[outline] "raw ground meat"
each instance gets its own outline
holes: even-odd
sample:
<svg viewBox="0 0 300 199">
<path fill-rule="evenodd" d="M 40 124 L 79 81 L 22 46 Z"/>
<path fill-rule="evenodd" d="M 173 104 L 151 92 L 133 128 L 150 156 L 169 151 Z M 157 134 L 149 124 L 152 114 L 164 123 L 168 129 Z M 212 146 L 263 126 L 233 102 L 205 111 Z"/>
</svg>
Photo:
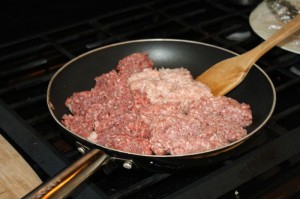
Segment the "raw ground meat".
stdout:
<svg viewBox="0 0 300 199">
<path fill-rule="evenodd" d="M 62 122 L 69 130 L 97 144 L 125 152 L 150 155 L 182 155 L 202 152 L 218 148 L 240 139 L 247 135 L 246 127 L 252 124 L 252 114 L 249 105 L 224 96 L 214 97 L 207 86 L 194 80 L 189 71 L 183 68 L 169 69 L 153 69 L 153 63 L 145 53 L 135 53 L 120 60 L 117 69 L 95 78 L 95 87 L 90 90 L 75 93 L 65 101 L 72 114 L 63 115 Z"/>
</svg>

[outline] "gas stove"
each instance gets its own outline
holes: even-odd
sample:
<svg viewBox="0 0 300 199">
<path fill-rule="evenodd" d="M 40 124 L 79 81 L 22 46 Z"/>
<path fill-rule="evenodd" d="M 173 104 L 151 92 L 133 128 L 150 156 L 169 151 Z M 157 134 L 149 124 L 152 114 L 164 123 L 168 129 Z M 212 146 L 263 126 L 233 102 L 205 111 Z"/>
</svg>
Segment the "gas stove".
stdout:
<svg viewBox="0 0 300 199">
<path fill-rule="evenodd" d="M 18 35 L 12 34 L 6 29 L 0 43 L 0 128 L 3 135 L 27 161 L 43 181 L 47 181 L 58 172 L 82 156 L 74 142 L 70 141 L 50 115 L 46 102 L 46 91 L 48 83 L 53 74 L 65 63 L 80 54 L 104 45 L 128 40 L 150 38 L 172 38 L 198 41 L 220 46 L 238 53 L 242 53 L 261 43 L 262 39 L 254 33 L 249 24 L 249 15 L 256 5 L 242 5 L 218 0 L 210 1 L 191 0 L 179 1 L 158 0 L 145 2 L 139 1 L 130 1 L 98 10 L 93 8 L 87 16 L 78 17 L 75 11 L 79 13 L 84 6 L 73 7 L 68 18 L 58 14 L 55 19 L 47 18 L 47 27 L 37 27 L 32 23 L 29 29 Z M 277 97 L 276 107 L 273 115 L 265 127 L 252 139 L 243 144 L 241 152 L 222 163 L 205 168 L 175 173 L 154 173 L 140 169 L 134 170 L 127 170 L 120 166 L 112 166 L 99 171 L 81 185 L 71 194 L 70 198 L 207 198 L 243 198 L 296 198 L 300 196 L 299 186 L 300 176 L 300 122 L 300 77 L 297 73 L 300 67 L 300 55 L 275 47 L 256 63 L 270 76 L 275 86 Z M 18 31 L 18 27 L 25 28 L 23 24 L 17 27 L 17 19 L 11 30 Z M 5 15 L 0 15 L 1 20 L 6 20 Z M 67 5 L 62 5 L 61 10 Z M 59 17 L 63 18 L 60 22 Z"/>
</svg>

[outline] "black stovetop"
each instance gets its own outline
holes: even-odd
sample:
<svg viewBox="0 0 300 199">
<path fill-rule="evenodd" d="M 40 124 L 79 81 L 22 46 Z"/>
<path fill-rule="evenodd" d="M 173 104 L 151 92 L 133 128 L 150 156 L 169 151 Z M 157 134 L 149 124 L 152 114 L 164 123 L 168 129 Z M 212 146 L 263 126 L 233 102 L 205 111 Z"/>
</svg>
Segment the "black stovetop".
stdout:
<svg viewBox="0 0 300 199">
<path fill-rule="evenodd" d="M 73 142 L 66 138 L 61 129 L 54 121 L 49 113 L 46 102 L 46 91 L 49 79 L 66 62 L 82 53 L 104 45 L 126 40 L 150 38 L 172 38 L 199 41 L 223 47 L 241 54 L 260 43 L 262 39 L 254 33 L 249 24 L 249 15 L 256 5 L 239 5 L 230 1 L 189 0 L 183 1 L 160 0 L 143 2 L 139 1 L 112 1 L 104 7 L 102 2 L 89 0 L 84 2 L 79 1 L 71 4 L 59 1 L 46 2 L 36 1 L 5 1 L 0 4 L 0 18 L 2 25 L 2 31 L 0 41 L 0 128 L 2 133 L 27 160 L 44 182 L 56 173 L 76 160 L 81 156 Z M 276 47 L 256 62 L 260 67 L 265 70 L 272 80 L 276 88 L 277 100 L 275 111 L 269 122 L 256 137 L 245 143 L 240 154 L 212 167 L 180 173 L 153 173 L 142 170 L 127 170 L 121 167 L 111 168 L 97 172 L 93 177 L 77 188 L 70 198 L 234 198 L 274 198 L 274 195 L 293 198 L 299 197 L 299 187 L 295 188 L 300 176 L 300 146 L 297 142 L 300 138 L 300 77 L 289 69 L 300 67 L 300 56 Z M 230 36 L 237 33 L 247 36 L 232 40 Z"/>
</svg>

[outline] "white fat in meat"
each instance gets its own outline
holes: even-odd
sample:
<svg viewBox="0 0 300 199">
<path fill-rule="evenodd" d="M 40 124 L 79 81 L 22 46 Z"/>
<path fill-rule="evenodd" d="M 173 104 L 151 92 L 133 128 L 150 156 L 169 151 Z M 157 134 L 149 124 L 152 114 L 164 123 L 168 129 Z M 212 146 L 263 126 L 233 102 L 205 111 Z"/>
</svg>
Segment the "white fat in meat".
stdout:
<svg viewBox="0 0 300 199">
<path fill-rule="evenodd" d="M 173 103 L 179 102 L 185 107 L 194 100 L 198 100 L 204 96 L 212 96 L 212 95 L 208 87 L 200 82 L 194 81 L 192 76 L 188 70 L 183 68 L 167 69 L 163 68 L 158 70 L 149 69 L 145 69 L 141 72 L 133 74 L 128 80 L 129 85 L 132 90 L 138 90 L 146 93 L 151 103 L 155 104 L 172 102 Z"/>
</svg>

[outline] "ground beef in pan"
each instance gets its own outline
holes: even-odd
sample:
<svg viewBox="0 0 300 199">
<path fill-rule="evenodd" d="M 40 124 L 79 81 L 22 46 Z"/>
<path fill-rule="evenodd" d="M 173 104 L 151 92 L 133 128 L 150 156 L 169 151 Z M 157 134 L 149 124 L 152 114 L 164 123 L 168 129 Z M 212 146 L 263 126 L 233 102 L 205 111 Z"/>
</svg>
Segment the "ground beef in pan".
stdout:
<svg viewBox="0 0 300 199">
<path fill-rule="evenodd" d="M 240 139 L 247 134 L 246 127 L 252 124 L 252 114 L 249 105 L 224 96 L 214 97 L 207 86 L 199 82 L 194 81 L 189 71 L 183 68 L 170 69 L 166 68 L 153 69 L 153 63 L 145 53 L 135 53 L 120 60 L 116 69 L 95 78 L 95 87 L 90 90 L 75 93 L 65 101 L 72 114 L 63 115 L 62 122 L 69 130 L 97 144 L 126 152 L 150 155 L 182 155 L 202 152 L 218 148 Z"/>
</svg>

